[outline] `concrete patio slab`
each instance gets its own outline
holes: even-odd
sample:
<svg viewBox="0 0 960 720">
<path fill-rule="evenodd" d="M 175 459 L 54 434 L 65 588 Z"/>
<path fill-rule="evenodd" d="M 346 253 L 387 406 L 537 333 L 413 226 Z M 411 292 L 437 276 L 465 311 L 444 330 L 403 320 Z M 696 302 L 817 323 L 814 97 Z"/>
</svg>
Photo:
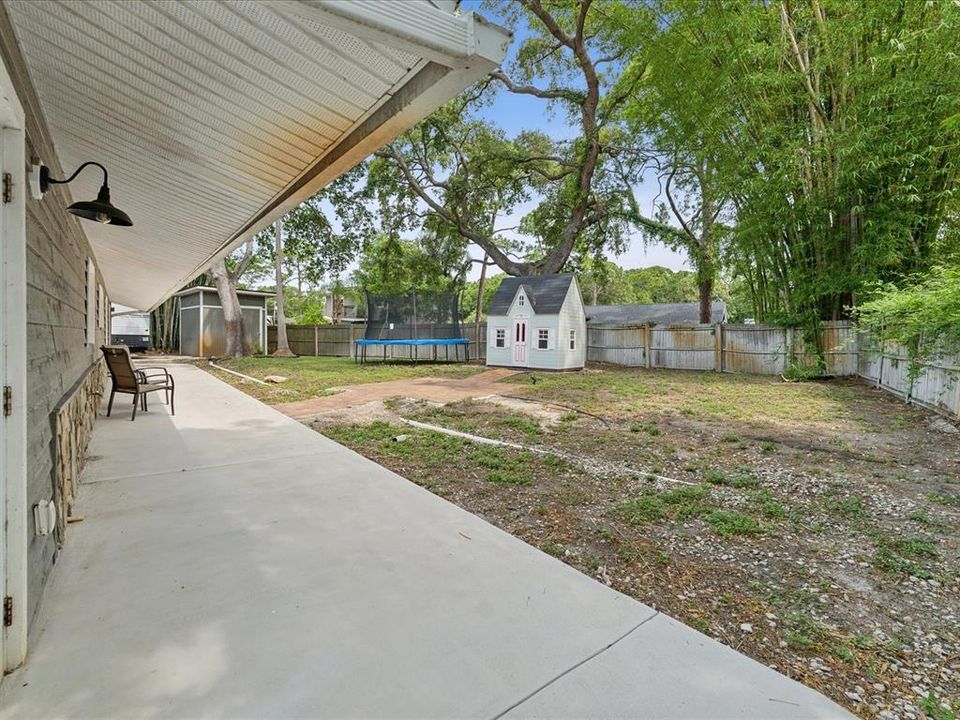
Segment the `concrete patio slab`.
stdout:
<svg viewBox="0 0 960 720">
<path fill-rule="evenodd" d="M 571 717 L 847 717 L 844 711 L 818 694 L 604 586 L 368 460 L 340 446 L 193 367 L 176 366 L 178 416 L 156 402 L 132 424 L 126 412 L 98 421 L 80 500 L 84 521 L 72 526 L 44 597 L 27 664 L 0 684 L 0 718 L 132 717 L 145 718 L 322 717 L 326 718 Z"/>
</svg>

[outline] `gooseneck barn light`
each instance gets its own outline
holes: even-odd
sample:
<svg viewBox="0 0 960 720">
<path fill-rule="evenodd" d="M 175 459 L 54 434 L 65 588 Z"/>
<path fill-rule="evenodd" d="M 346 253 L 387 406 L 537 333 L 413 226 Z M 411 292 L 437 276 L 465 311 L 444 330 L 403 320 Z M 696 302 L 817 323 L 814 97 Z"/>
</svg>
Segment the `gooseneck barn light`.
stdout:
<svg viewBox="0 0 960 720">
<path fill-rule="evenodd" d="M 79 166 L 71 176 L 65 179 L 57 179 L 50 177 L 49 167 L 41 165 L 39 175 L 40 193 L 46 193 L 51 184 L 66 184 L 71 182 L 87 167 L 92 165 L 98 167 L 103 173 L 103 181 L 96 200 L 75 202 L 67 208 L 68 212 L 82 218 L 106 224 L 128 227 L 133 224 L 128 215 L 111 204 L 107 170 L 102 164 L 92 161 L 88 161 Z"/>
</svg>

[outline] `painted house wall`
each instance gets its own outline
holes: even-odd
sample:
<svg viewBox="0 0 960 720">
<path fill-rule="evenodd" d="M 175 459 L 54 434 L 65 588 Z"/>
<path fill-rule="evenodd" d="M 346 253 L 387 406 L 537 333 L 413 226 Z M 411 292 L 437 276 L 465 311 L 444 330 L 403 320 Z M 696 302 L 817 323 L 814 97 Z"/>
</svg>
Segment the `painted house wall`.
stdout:
<svg viewBox="0 0 960 720">
<path fill-rule="evenodd" d="M 27 375 L 26 402 L 27 462 L 27 608 L 14 609 L 15 614 L 22 610 L 31 623 L 57 552 L 56 534 L 36 537 L 32 507 L 42 500 L 53 500 L 57 462 L 56 418 L 60 407 L 101 360 L 99 346 L 106 343 L 110 329 L 110 304 L 90 246 L 79 226 L 80 221 L 63 209 L 73 201 L 62 186 L 54 186 L 42 201 L 26 198 L 26 338 Z M 25 167 L 36 157 L 42 160 L 56 177 L 64 177 L 37 99 L 5 13 L 0 15 L 0 55 L 25 114 Z M 92 275 L 92 297 L 86 292 Z M 88 261 L 94 262 L 88 274 Z"/>
<path fill-rule="evenodd" d="M 108 343 L 109 321 L 102 316 L 109 303 L 95 301 L 92 308 L 87 308 L 87 260 L 93 257 L 92 250 L 76 226 L 77 221 L 62 209 L 68 204 L 60 193 L 50 193 L 41 201 L 28 200 L 26 207 L 27 284 L 27 360 L 28 364 L 27 411 L 27 499 L 28 565 L 27 612 L 31 622 L 34 618 L 43 587 L 53 564 L 57 546 L 55 535 L 35 536 L 32 508 L 39 501 L 52 499 L 57 464 L 55 428 L 58 408 L 100 359 L 99 345 Z M 88 310 L 94 317 L 95 342 L 87 343 Z M 27 155 L 39 154 L 29 133 Z M 98 291 L 103 281 L 98 271 L 95 275 Z"/>
<path fill-rule="evenodd" d="M 578 287 L 574 279 L 570 285 L 560 313 L 543 315 L 536 313 L 527 298 L 521 307 L 518 300 L 523 291 L 519 290 L 506 315 L 488 317 L 487 330 L 487 366 L 515 366 L 514 360 L 513 335 L 516 321 L 521 318 L 527 318 L 527 367 L 533 369 L 562 370 L 583 368 L 585 358 L 586 322 Z M 548 349 L 542 351 L 538 346 L 538 333 L 539 329 L 547 329 L 549 333 Z M 497 329 L 504 329 L 506 338 L 506 348 L 496 348 L 495 341 Z M 577 331 L 577 342 L 574 350 L 569 350 L 568 335 L 570 328 Z"/>
</svg>

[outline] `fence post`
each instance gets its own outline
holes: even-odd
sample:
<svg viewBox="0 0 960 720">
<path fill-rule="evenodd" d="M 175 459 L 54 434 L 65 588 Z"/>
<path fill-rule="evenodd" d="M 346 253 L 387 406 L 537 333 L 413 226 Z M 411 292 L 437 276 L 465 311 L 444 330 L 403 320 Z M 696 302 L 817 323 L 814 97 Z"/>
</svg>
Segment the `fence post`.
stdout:
<svg viewBox="0 0 960 720">
<path fill-rule="evenodd" d="M 319 356 L 319 326 L 315 324 L 313 330 L 314 328 L 314 356 Z"/>
<path fill-rule="evenodd" d="M 652 326 L 648 323 L 645 327 L 645 350 L 646 368 L 649 369 L 652 367 Z"/>
<path fill-rule="evenodd" d="M 721 323 L 716 323 L 715 328 L 715 371 L 719 372 L 723 372 L 723 360 L 722 356 L 723 350 L 722 338 L 723 326 Z"/>
</svg>

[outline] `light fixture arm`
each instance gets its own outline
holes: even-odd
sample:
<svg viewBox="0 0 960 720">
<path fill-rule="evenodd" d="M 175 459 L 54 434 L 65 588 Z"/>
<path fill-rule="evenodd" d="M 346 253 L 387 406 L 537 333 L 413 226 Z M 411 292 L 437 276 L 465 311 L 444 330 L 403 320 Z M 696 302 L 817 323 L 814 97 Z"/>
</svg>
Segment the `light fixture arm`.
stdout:
<svg viewBox="0 0 960 720">
<path fill-rule="evenodd" d="M 36 185 L 32 185 L 35 181 L 31 177 L 31 185 L 40 192 L 36 195 L 40 199 L 47 192 L 52 184 L 67 184 L 71 182 L 87 167 L 92 165 L 98 167 L 103 174 L 103 181 L 95 200 L 75 202 L 67 208 L 68 212 L 81 218 L 111 225 L 127 227 L 132 226 L 132 221 L 126 213 L 111 204 L 107 169 L 100 162 L 88 161 L 81 164 L 67 179 L 60 179 L 52 178 L 48 167 L 40 164 Z"/>
<path fill-rule="evenodd" d="M 45 193 L 51 184 L 67 184 L 71 182 L 88 166 L 92 165 L 98 167 L 103 173 L 103 180 L 102 187 L 108 187 L 108 173 L 106 168 L 98 162 L 94 161 L 86 161 L 77 168 L 69 178 L 63 179 L 56 179 L 51 177 L 48 168 L 42 164 L 40 168 L 40 187 L 41 193 Z"/>
</svg>

